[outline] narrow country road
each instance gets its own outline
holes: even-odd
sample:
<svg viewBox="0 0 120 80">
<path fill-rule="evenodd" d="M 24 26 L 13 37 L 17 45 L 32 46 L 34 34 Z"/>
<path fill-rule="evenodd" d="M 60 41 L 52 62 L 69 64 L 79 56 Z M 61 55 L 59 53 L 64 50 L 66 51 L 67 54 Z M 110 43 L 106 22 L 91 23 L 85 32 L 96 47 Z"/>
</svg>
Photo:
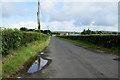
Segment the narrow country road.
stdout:
<svg viewBox="0 0 120 80">
<path fill-rule="evenodd" d="M 114 57 L 116 57 L 115 55 L 102 53 L 102 52 L 93 51 L 76 45 L 72 43 L 67 42 L 59 39 L 55 37 L 51 37 L 51 41 L 48 47 L 46 48 L 45 53 L 45 54 L 49 56 L 47 58 L 53 59 L 50 65 L 41 71 L 36 72 L 26 76 L 26 77 L 33 78 L 118 78 L 118 61 L 113 60 Z"/>
</svg>

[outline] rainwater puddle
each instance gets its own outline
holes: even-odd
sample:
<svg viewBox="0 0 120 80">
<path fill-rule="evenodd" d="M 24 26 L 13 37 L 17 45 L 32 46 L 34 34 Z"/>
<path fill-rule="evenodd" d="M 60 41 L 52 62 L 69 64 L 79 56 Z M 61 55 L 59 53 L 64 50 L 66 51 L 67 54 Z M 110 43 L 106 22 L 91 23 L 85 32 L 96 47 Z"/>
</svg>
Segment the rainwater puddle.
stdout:
<svg viewBox="0 0 120 80">
<path fill-rule="evenodd" d="M 25 72 L 29 73 L 33 73 L 43 69 L 48 63 L 49 61 L 49 59 L 45 59 L 41 57 L 44 56 L 44 52 L 41 52 L 40 54 L 36 56 L 31 58 L 27 63 L 26 65 Z"/>
<path fill-rule="evenodd" d="M 28 73 L 33 73 L 38 71 L 42 69 L 42 67 L 44 67 L 47 63 L 48 61 L 41 58 L 39 59 L 41 60 L 35 60 L 35 61 L 32 65 L 27 72 Z"/>
<path fill-rule="evenodd" d="M 44 52 L 41 52 L 41 54 L 44 54 Z"/>
<path fill-rule="evenodd" d="M 19 79 L 23 77 L 17 77 Z"/>
</svg>

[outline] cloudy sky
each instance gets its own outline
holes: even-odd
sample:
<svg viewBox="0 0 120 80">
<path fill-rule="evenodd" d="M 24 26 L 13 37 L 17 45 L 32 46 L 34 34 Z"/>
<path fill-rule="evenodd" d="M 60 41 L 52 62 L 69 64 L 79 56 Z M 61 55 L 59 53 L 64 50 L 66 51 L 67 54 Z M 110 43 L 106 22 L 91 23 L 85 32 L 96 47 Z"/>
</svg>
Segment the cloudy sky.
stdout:
<svg viewBox="0 0 120 80">
<path fill-rule="evenodd" d="M 88 28 L 95 31 L 95 30 L 112 31 L 118 31 L 118 0 L 106 0 L 106 3 L 105 0 L 65 0 L 41 0 L 41 11 L 40 17 L 41 23 L 41 29 L 49 29 L 53 31 L 83 31 L 83 29 L 88 29 Z M 3 0 L 5 1 L 0 1 L 0 12 L 1 10 L 0 17 L 0 25 L 1 27 L 10 28 L 16 28 L 25 27 L 34 29 L 37 28 L 37 0 L 29 0 L 29 2 L 26 0 Z"/>
</svg>

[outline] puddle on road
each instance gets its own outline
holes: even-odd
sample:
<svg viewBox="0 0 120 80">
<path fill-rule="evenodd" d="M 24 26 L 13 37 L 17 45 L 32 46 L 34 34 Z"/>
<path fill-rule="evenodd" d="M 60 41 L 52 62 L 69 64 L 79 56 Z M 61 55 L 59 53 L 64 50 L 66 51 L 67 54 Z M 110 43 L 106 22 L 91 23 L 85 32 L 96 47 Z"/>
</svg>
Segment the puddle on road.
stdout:
<svg viewBox="0 0 120 80">
<path fill-rule="evenodd" d="M 39 58 L 41 59 L 35 60 L 35 61 L 32 65 L 28 70 L 27 73 L 33 73 L 38 71 L 42 69 L 42 67 L 44 67 L 47 63 L 49 61 L 42 59 L 44 58 Z"/>
<path fill-rule="evenodd" d="M 44 56 L 44 52 L 41 52 L 40 54 L 36 56 L 29 59 L 27 63 L 26 65 L 25 63 L 25 68 L 24 69 L 26 73 L 33 73 L 43 69 L 48 63 L 49 61 L 50 63 L 49 59 L 45 59 L 41 56 Z"/>
<path fill-rule="evenodd" d="M 39 53 L 42 54 L 44 54 L 44 52 Z"/>
</svg>

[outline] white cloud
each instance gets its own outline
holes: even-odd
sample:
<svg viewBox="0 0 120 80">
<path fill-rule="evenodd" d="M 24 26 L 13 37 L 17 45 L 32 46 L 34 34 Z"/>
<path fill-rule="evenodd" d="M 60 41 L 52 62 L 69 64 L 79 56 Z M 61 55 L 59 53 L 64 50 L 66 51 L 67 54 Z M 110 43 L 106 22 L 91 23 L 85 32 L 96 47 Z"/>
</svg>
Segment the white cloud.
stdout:
<svg viewBox="0 0 120 80">
<path fill-rule="evenodd" d="M 60 1 L 69 2 L 118 2 L 120 0 L 45 0 L 48 2 L 62 2 Z M 37 2 L 39 0 L 0 0 L 0 2 Z M 42 0 L 40 1 L 45 1 L 43 0 Z"/>
<path fill-rule="evenodd" d="M 37 2 L 39 0 L 0 0 L 0 2 Z"/>
<path fill-rule="evenodd" d="M 0 2 L 19 2 L 23 0 L 21 0 L 0 0 Z"/>
<path fill-rule="evenodd" d="M 58 2 L 47 2 L 47 0 L 46 0 L 42 2 L 41 7 L 42 11 L 48 13 L 54 11 L 56 10 L 54 10 L 55 4 Z"/>
<path fill-rule="evenodd" d="M 52 21 L 54 22 L 45 22 L 47 23 L 42 22 L 41 25 L 41 30 L 45 30 L 50 29 L 52 31 L 75 31 L 80 32 L 84 30 L 85 28 L 87 31 L 88 27 L 89 29 L 94 31 L 98 30 L 107 31 L 118 31 L 118 29 L 117 25 L 112 27 L 110 26 L 98 26 L 94 25 L 84 26 L 80 26 L 76 27 L 74 24 L 74 21 L 66 21 L 62 22 L 56 21 Z M 20 29 L 21 27 L 25 27 L 31 29 L 37 29 L 37 24 L 38 23 L 34 22 L 28 21 L 30 22 L 22 22 L 15 24 L 8 25 L 11 26 L 7 28 L 15 28 Z"/>
<path fill-rule="evenodd" d="M 76 24 L 89 25 L 93 19 L 96 23 L 94 24 L 102 26 L 106 25 L 107 26 L 112 26 L 116 25 L 118 21 L 117 20 L 118 14 L 117 7 L 118 9 L 117 3 L 95 3 L 97 2 L 93 3 L 87 2 L 88 3 L 73 2 L 63 3 L 62 2 L 63 6 L 62 10 L 59 10 L 59 11 L 55 9 L 57 3 L 53 2 L 43 2 L 42 6 L 41 4 L 42 8 L 41 6 L 43 14 L 43 15 L 47 13 L 48 15 L 49 13 L 51 20 L 49 21 L 62 21 L 75 20 L 75 24 L 78 25 Z"/>
<path fill-rule="evenodd" d="M 12 16 L 24 16 L 27 12 L 28 11 L 26 7 L 23 6 L 25 5 L 19 5 L 19 7 L 20 8 L 16 7 L 18 2 L 2 2 L 1 5 L 0 9 L 1 13 L 0 13 L 2 18 L 8 18 Z"/>
<path fill-rule="evenodd" d="M 49 27 L 51 31 L 52 30 L 52 31 L 77 31 L 80 32 L 83 31 L 84 29 L 88 29 L 89 28 L 90 30 L 96 31 L 96 30 L 103 30 L 103 31 L 118 31 L 118 27 L 117 26 L 96 26 L 96 25 L 92 25 L 91 24 L 86 26 L 78 26 L 76 27 L 76 25 L 74 25 L 74 21 L 64 21 L 65 22 L 53 21 L 53 22 L 49 22 L 45 26 L 51 26 Z M 43 27 L 44 27 L 44 24 Z M 45 24 L 45 23 L 44 23 Z M 92 24 L 93 24 L 93 23 Z"/>
<path fill-rule="evenodd" d="M 37 24 L 38 23 L 34 22 L 28 21 L 30 22 L 21 22 L 16 24 L 12 24 L 11 27 L 8 28 L 15 28 L 20 29 L 21 27 L 25 27 L 30 29 L 34 29 L 37 28 Z"/>
<path fill-rule="evenodd" d="M 2 17 L 6 17 L 4 18 L 9 17 L 10 17 L 14 11 L 14 7 L 15 7 L 14 3 L 2 3 L 2 8 L 1 6 L 2 13 Z"/>
<path fill-rule="evenodd" d="M 84 29 L 88 29 L 89 26 L 91 30 L 102 30 L 113 31 L 117 31 L 118 29 L 116 25 L 118 24 L 117 17 L 118 16 L 117 13 L 118 13 L 117 8 L 117 1 L 116 3 L 91 3 L 91 1 L 87 0 L 84 1 L 88 1 L 87 3 L 79 2 L 84 0 L 73 0 L 75 1 L 69 0 L 62 0 L 64 1 L 58 0 L 44 0 L 41 4 L 42 12 L 43 15 L 47 13 L 48 14 L 50 15 L 50 21 L 48 22 L 42 22 L 42 29 L 47 29 L 49 25 L 50 30 L 55 31 L 61 30 L 62 31 L 82 31 Z M 37 23 L 35 22 L 29 21 L 31 22 L 21 22 L 17 24 L 12 24 L 10 28 L 18 28 L 22 27 L 33 28 L 33 29 L 37 28 Z M 9 4 L 7 7 L 4 8 L 5 11 L 4 15 L 9 16 L 10 16 L 11 12 L 14 12 L 15 6 L 13 6 Z M 60 3 L 58 2 L 62 2 L 63 6 L 61 10 L 56 10 L 56 5 Z M 100 1 L 104 1 L 106 0 L 102 0 Z M 20 1 L 22 1 L 23 0 L 18 0 Z M 109 0 L 109 2 L 112 1 L 110 0 Z M 17 0 L 13 0 L 16 1 L 18 1 Z M 45 16 L 44 18 L 46 18 Z M 5 9 L 6 8 L 6 11 Z"/>
</svg>

